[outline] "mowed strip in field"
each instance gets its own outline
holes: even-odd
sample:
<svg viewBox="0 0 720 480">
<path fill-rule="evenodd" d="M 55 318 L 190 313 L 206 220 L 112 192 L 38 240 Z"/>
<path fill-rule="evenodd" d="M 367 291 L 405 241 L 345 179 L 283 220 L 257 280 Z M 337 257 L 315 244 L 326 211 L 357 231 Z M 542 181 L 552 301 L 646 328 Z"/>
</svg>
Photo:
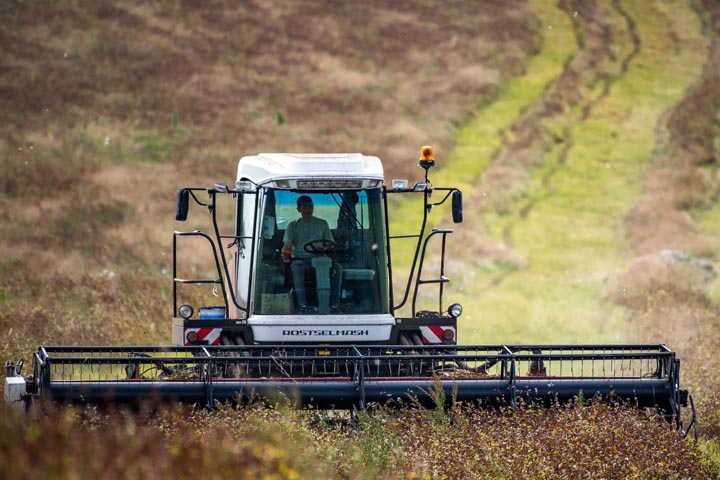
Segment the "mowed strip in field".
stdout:
<svg viewBox="0 0 720 480">
<path fill-rule="evenodd" d="M 661 142 L 666 112 L 679 102 L 699 75 L 706 59 L 708 41 L 702 34 L 699 15 L 685 3 L 630 2 L 598 3 L 586 18 L 583 11 L 559 10 L 541 2 L 530 2 L 543 24 L 544 45 L 524 76 L 508 83 L 497 100 L 480 112 L 477 118 L 458 133 L 457 148 L 452 152 L 446 179 L 465 178 L 467 220 L 460 235 L 464 249 L 475 246 L 479 250 L 463 268 L 452 272 L 465 306 L 460 341 L 466 343 L 519 342 L 619 342 L 627 336 L 627 312 L 604 299 L 616 276 L 622 273 L 634 257 L 624 237 L 623 219 L 642 193 L 647 171 Z M 606 50 L 594 45 L 592 35 L 606 34 Z M 476 233 L 488 239 L 469 238 Z"/>
</svg>

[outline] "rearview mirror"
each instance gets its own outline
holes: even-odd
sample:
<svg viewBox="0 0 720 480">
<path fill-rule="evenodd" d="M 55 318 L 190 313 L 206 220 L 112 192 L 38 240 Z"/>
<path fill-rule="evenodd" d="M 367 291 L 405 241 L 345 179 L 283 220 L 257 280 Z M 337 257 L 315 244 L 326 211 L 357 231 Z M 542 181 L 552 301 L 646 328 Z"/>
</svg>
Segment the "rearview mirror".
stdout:
<svg viewBox="0 0 720 480">
<path fill-rule="evenodd" d="M 175 217 L 176 221 L 186 221 L 187 217 L 189 205 L 189 190 L 183 188 L 177 190 L 176 212 Z"/>
<path fill-rule="evenodd" d="M 454 223 L 462 223 L 463 219 L 462 192 L 458 190 L 454 190 L 452 196 L 452 217 Z"/>
</svg>

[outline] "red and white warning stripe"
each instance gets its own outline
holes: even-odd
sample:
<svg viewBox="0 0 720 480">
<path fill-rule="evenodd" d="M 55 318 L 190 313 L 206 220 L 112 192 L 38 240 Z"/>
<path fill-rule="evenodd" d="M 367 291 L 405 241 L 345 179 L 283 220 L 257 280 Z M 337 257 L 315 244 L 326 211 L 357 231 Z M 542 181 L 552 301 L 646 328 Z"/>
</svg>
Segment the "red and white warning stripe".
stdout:
<svg viewBox="0 0 720 480">
<path fill-rule="evenodd" d="M 424 344 L 439 344 L 443 343 L 443 336 L 445 331 L 448 330 L 452 331 L 452 338 L 454 342 L 456 335 L 456 327 L 448 326 L 421 326 L 420 329 L 422 340 Z"/>
<path fill-rule="evenodd" d="M 222 332 L 222 328 L 188 328 L 184 330 L 185 345 L 192 345 L 187 342 L 187 337 L 190 332 L 196 332 L 198 335 L 198 340 L 201 342 L 206 341 L 208 345 L 218 345 L 220 342 L 220 337 Z"/>
</svg>

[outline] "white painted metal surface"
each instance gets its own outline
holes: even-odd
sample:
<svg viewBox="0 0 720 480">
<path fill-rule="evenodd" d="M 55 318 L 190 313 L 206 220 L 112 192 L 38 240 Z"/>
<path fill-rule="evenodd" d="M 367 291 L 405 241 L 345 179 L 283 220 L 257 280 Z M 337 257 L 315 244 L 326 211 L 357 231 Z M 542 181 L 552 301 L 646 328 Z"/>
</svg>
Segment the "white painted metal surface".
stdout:
<svg viewBox="0 0 720 480">
<path fill-rule="evenodd" d="M 251 316 L 248 321 L 253 330 L 254 340 L 260 342 L 319 342 L 323 343 L 342 342 L 384 342 L 389 340 L 392 326 L 396 323 L 391 314 L 373 315 L 311 315 L 273 315 Z"/>
<path fill-rule="evenodd" d="M 242 157 L 238 163 L 237 180 L 248 179 L 256 184 L 260 185 L 279 180 L 306 179 L 359 179 L 366 180 L 362 187 L 369 187 L 366 181 L 382 181 L 384 177 L 383 167 L 379 158 L 374 156 L 368 156 L 357 153 L 327 154 L 262 153 L 257 155 Z"/>
<path fill-rule="evenodd" d="M 14 411 L 18 413 L 23 413 L 25 408 L 25 404 L 22 397 L 26 392 L 26 383 L 24 378 L 20 376 L 13 376 L 11 377 L 6 377 L 4 387 L 4 402 L 6 411 Z"/>
</svg>

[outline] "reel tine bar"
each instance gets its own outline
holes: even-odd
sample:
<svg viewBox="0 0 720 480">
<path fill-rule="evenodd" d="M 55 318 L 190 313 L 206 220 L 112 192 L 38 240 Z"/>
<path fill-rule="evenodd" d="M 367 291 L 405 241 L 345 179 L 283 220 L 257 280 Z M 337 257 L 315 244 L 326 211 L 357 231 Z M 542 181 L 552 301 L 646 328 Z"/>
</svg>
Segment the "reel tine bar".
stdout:
<svg viewBox="0 0 720 480">
<path fill-rule="evenodd" d="M 272 398 L 282 395 L 296 400 L 297 405 L 315 405 L 321 408 L 363 408 L 369 403 L 403 402 L 409 394 L 424 402 L 428 393 L 439 383 L 449 398 L 455 392 L 459 401 L 480 401 L 496 404 L 516 405 L 520 400 L 546 404 L 569 401 L 581 394 L 586 398 L 614 396 L 628 400 L 639 407 L 660 407 L 670 419 L 678 419 L 683 398 L 679 389 L 679 362 L 665 345 L 583 345 L 395 346 L 378 345 L 336 346 L 239 345 L 192 347 L 40 347 L 34 358 L 33 393 L 49 395 L 55 401 L 115 403 L 169 400 L 202 404 L 211 408 L 215 401 L 246 401 L 256 397 Z"/>
</svg>

